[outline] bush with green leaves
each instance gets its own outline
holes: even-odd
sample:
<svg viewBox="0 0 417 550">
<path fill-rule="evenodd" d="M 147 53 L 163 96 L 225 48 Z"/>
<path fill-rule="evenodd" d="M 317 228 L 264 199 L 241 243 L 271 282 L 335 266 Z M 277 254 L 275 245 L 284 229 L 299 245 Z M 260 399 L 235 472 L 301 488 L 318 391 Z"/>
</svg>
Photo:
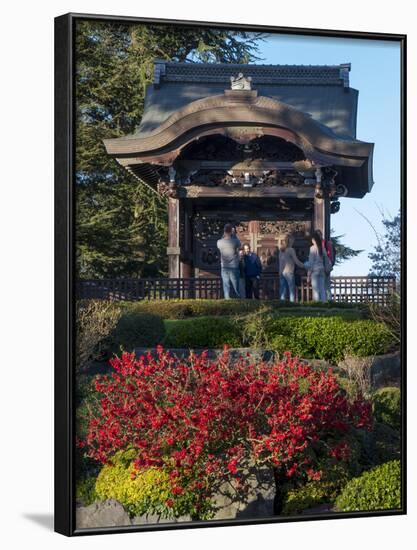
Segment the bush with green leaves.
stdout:
<svg viewBox="0 0 417 550">
<path fill-rule="evenodd" d="M 163 518 L 172 518 L 186 515 L 197 516 L 195 495 L 191 492 L 186 490 L 178 494 L 174 494 L 169 473 L 160 468 L 153 467 L 138 472 L 131 462 L 137 455 L 137 451 L 133 448 L 116 453 L 109 464 L 105 465 L 100 472 L 95 483 L 95 493 L 99 499 L 104 500 L 113 498 L 120 502 L 131 517 L 138 515 L 158 515 Z M 208 520 L 212 514 L 212 506 L 208 500 L 205 508 L 199 510 L 199 518 Z"/>
<path fill-rule="evenodd" d="M 330 482 L 312 481 L 298 488 L 292 489 L 287 492 L 282 512 L 283 515 L 297 515 L 308 509 L 319 505 L 323 503 L 331 503 L 334 499 L 340 489 L 339 484 Z"/>
<path fill-rule="evenodd" d="M 133 351 L 135 347 L 153 347 L 162 343 L 165 333 L 165 328 L 163 320 L 160 316 L 152 314 L 132 311 L 123 313 L 112 334 L 112 349 L 114 353 L 119 353 L 121 349 L 124 351 Z"/>
<path fill-rule="evenodd" d="M 395 387 L 384 387 L 375 391 L 372 397 L 373 405 L 373 412 L 375 419 L 395 429 L 399 430 L 401 422 L 401 392 L 399 388 Z"/>
<path fill-rule="evenodd" d="M 165 347 L 178 348 L 223 348 L 226 344 L 230 347 L 240 347 L 242 344 L 242 337 L 240 327 L 230 317 L 209 316 L 190 319 L 178 320 L 165 320 L 166 332 L 164 343 Z"/>
<path fill-rule="evenodd" d="M 345 486 L 343 490 L 336 500 L 336 505 L 339 510 L 347 512 L 354 511 L 364 511 L 387 510 L 399 509 L 401 506 L 401 465 L 399 460 L 394 460 L 383 464 L 363 473 L 362 475 L 349 481 Z"/>
<path fill-rule="evenodd" d="M 335 364 L 342 360 L 348 355 L 352 355 L 361 357 L 385 353 L 391 349 L 393 342 L 390 334 L 384 324 L 368 320 L 356 320 L 349 321 L 337 317 L 323 318 L 282 318 L 274 317 L 269 320 L 267 328 L 267 345 L 279 353 L 289 351 L 302 357 L 323 359 Z"/>
<path fill-rule="evenodd" d="M 266 308 L 278 315 L 324 315 L 337 315 L 350 316 L 354 318 L 363 318 L 367 313 L 367 307 L 361 304 L 327 303 L 308 302 L 301 304 L 282 302 L 278 300 L 261 301 L 255 300 L 228 300 L 206 299 L 173 300 L 155 300 L 135 302 L 123 302 L 119 305 L 125 312 L 154 314 L 166 319 L 183 319 L 193 317 L 210 316 L 214 315 L 225 316 L 242 315 L 248 313 L 260 311 Z"/>
<path fill-rule="evenodd" d="M 91 475 L 90 476 L 77 479 L 76 484 L 76 499 L 84 506 L 88 506 L 94 502 L 99 499 L 95 486 L 96 484 L 96 477 Z"/>
<path fill-rule="evenodd" d="M 325 458 L 320 460 L 319 467 L 322 473 L 320 480 L 312 480 L 299 486 L 289 487 L 286 493 L 283 509 L 284 515 L 295 515 L 300 513 L 307 509 L 317 506 L 324 503 L 332 505 L 342 489 L 349 479 L 360 474 L 363 469 L 361 462 L 362 451 L 360 438 L 358 438 L 358 432 L 364 432 L 368 433 L 368 430 L 358 429 L 354 429 L 350 433 L 345 435 L 344 439 L 347 444 L 349 449 L 348 456 L 345 461 L 341 461 L 335 458 Z"/>
</svg>

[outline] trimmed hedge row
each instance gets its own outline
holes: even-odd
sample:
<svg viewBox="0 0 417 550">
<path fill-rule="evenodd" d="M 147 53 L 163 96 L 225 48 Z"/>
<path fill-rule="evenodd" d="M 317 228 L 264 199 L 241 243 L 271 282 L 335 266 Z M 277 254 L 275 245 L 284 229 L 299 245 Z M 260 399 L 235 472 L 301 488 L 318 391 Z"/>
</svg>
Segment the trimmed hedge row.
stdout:
<svg viewBox="0 0 417 550">
<path fill-rule="evenodd" d="M 129 311 L 123 314 L 111 335 L 111 350 L 117 354 L 121 349 L 131 352 L 136 346 L 153 347 L 163 342 L 165 334 L 165 328 L 163 319 L 160 316 L 147 313 Z"/>
<path fill-rule="evenodd" d="M 165 320 L 166 334 L 163 343 L 166 347 L 181 348 L 221 348 L 226 344 L 230 347 L 242 347 L 242 337 L 240 328 L 230 317 L 202 317 L 190 319 L 178 320 Z"/>
<path fill-rule="evenodd" d="M 263 312 L 253 313 L 235 318 L 227 316 L 205 316 L 186 319 L 164 320 L 159 316 L 130 310 L 122 316 L 111 336 L 112 350 L 117 353 L 122 349 L 130 351 L 137 347 L 153 347 L 159 344 L 175 348 L 221 348 L 226 344 L 230 347 L 262 347 L 280 352 L 289 351 L 304 358 L 314 358 L 323 359 L 336 364 L 347 355 L 363 356 L 386 353 L 392 346 L 392 337 L 384 325 L 371 320 L 349 320 L 338 317 L 310 317 L 278 316 Z"/>
<path fill-rule="evenodd" d="M 367 305 L 330 302 L 326 303 L 312 302 L 297 304 L 275 300 L 266 301 L 250 300 L 207 300 L 191 299 L 189 300 L 163 300 L 132 302 L 121 302 L 121 306 L 126 312 L 139 313 L 147 313 L 157 315 L 165 319 L 183 319 L 193 317 L 220 315 L 233 316 L 263 310 L 267 307 L 273 313 L 297 314 L 301 315 L 314 314 L 319 311 L 324 315 L 334 311 L 343 312 L 355 312 L 357 317 L 366 317 Z"/>
<path fill-rule="evenodd" d="M 384 324 L 368 320 L 349 321 L 339 318 L 278 318 L 272 319 L 266 328 L 269 347 L 280 353 L 289 351 L 304 358 L 314 358 L 323 359 L 335 364 L 344 359 L 347 354 L 361 357 L 388 352 L 393 343 L 391 335 Z"/>
<path fill-rule="evenodd" d="M 362 475 L 349 481 L 344 488 L 342 492 L 336 500 L 336 505 L 340 511 L 364 511 L 394 509 L 399 509 L 401 505 L 401 466 L 399 460 L 394 460 L 376 467 L 369 471 L 364 472 Z"/>
<path fill-rule="evenodd" d="M 245 330 L 244 323 L 239 324 L 236 320 L 225 317 L 205 317 L 190 320 L 174 321 L 165 321 L 167 332 L 163 343 L 167 346 L 200 348 L 198 347 L 221 348 L 225 343 L 231 347 L 248 346 L 260 346 L 269 348 L 281 353 L 287 351 L 305 358 L 316 358 L 323 359 L 336 364 L 347 355 L 363 356 L 386 353 L 392 344 L 390 335 L 384 325 L 370 320 L 347 321 L 339 318 L 295 318 L 291 317 L 266 319 L 265 340 L 257 334 L 252 335 Z"/>
</svg>

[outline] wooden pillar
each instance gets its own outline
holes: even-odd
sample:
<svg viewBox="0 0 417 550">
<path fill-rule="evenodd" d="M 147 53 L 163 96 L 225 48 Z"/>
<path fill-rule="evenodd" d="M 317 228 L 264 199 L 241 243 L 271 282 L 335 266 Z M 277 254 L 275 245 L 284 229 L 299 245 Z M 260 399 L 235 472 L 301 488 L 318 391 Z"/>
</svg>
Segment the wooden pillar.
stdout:
<svg viewBox="0 0 417 550">
<path fill-rule="evenodd" d="M 193 240 L 192 229 L 192 223 L 191 223 L 193 212 L 193 206 L 190 200 L 183 200 L 180 204 L 180 215 L 182 219 L 183 229 L 183 242 L 180 242 L 181 251 L 180 266 L 180 276 L 183 278 L 189 278 L 193 276 L 193 268 L 192 245 Z"/>
<path fill-rule="evenodd" d="M 323 188 L 321 168 L 317 168 L 316 173 L 316 194 L 314 200 L 314 213 L 313 224 L 314 230 L 320 230 L 325 240 L 330 239 L 330 200 L 328 196 L 327 190 Z"/>
<path fill-rule="evenodd" d="M 180 278 L 180 254 L 179 231 L 179 199 L 169 197 L 168 202 L 168 245 L 167 252 L 168 256 L 169 276 L 171 278 Z"/>
<path fill-rule="evenodd" d="M 324 239 L 328 240 L 330 236 L 330 201 L 328 197 L 322 198 L 314 198 L 314 217 L 313 224 L 314 230 L 320 230 L 322 233 Z"/>
</svg>

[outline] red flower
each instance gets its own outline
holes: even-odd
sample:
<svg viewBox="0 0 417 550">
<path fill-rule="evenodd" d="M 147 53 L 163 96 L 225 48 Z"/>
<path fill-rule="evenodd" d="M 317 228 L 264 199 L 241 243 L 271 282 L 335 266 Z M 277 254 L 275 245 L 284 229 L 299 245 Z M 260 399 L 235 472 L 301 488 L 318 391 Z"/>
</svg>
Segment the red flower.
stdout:
<svg viewBox="0 0 417 550">
<path fill-rule="evenodd" d="M 251 364 L 249 356 L 232 360 L 227 350 L 217 360 L 209 361 L 207 354 L 193 355 L 185 360 L 179 360 L 158 346 L 156 357 L 149 353 L 137 359 L 134 354 L 124 353 L 110 361 L 114 371 L 112 376 L 98 376 L 95 386 L 102 395 L 97 412 L 91 411 L 87 436 L 76 444 L 101 463 L 107 463 L 117 451 L 133 446 L 136 452 L 134 464 L 139 469 L 153 467 L 164 468 L 170 476 L 172 495 L 178 495 L 186 488 L 199 496 L 201 506 L 219 482 L 235 479 L 237 473 L 254 461 L 286 470 L 288 476 L 319 478 L 315 456 L 318 447 L 328 448 L 331 456 L 339 460 L 348 460 L 351 453 L 347 441 L 332 445 L 328 434 L 343 436 L 353 427 L 370 427 L 372 422 L 370 404 L 360 398 L 352 404 L 341 390 L 332 372 L 318 372 L 287 353 L 280 362 Z"/>
</svg>

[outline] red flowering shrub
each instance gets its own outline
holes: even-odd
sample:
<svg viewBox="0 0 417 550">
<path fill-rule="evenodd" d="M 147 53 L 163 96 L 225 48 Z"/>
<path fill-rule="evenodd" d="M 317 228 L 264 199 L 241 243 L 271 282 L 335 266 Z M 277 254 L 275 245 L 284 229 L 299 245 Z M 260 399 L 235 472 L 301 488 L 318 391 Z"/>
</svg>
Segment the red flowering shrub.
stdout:
<svg viewBox="0 0 417 550">
<path fill-rule="evenodd" d="M 87 437 L 83 444 L 88 450 L 88 455 L 106 464 L 117 451 L 132 446 L 138 451 L 133 463 L 138 471 L 151 467 L 160 467 L 169 472 L 174 497 L 186 491 L 198 496 L 202 508 L 223 481 L 239 477 L 250 464 L 269 466 L 274 469 L 277 486 L 288 477 L 320 479 L 321 473 L 317 465 L 320 457 L 328 456 L 338 460 L 348 460 L 350 445 L 343 439 L 353 427 L 370 427 L 370 404 L 360 399 L 352 402 L 342 390 L 332 372 L 317 371 L 286 354 L 283 360 L 272 363 L 251 364 L 245 357 L 231 362 L 226 348 L 220 360 L 210 361 L 204 353 L 199 356 L 192 355 L 185 361 L 176 359 L 159 347 L 155 358 L 150 354 L 138 358 L 128 352 L 110 361 L 115 373 L 97 379 L 96 388 L 103 396 L 98 415 L 90 418 Z"/>
</svg>

